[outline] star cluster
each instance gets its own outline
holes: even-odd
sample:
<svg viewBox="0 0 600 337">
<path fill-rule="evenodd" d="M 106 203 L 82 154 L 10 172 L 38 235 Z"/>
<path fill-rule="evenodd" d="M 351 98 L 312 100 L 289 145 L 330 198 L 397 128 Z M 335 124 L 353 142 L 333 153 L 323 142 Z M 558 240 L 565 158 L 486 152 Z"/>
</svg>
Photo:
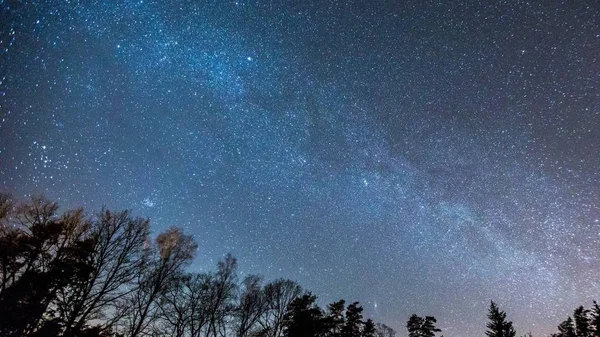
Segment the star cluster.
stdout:
<svg viewBox="0 0 600 337">
<path fill-rule="evenodd" d="M 600 51 L 600 7 L 593 2 L 457 1 L 137 1 L 0 1 L 0 190 L 22 197 L 41 192 L 69 207 L 132 209 L 151 218 L 155 233 L 174 224 L 195 235 L 201 248 L 194 269 L 208 268 L 227 251 L 239 257 L 243 271 L 296 279 L 326 302 L 342 298 L 362 301 L 370 315 L 404 333 L 404 322 L 412 312 L 436 316 L 445 336 L 481 336 L 485 327 L 485 309 L 490 299 L 497 300 L 521 332 L 551 333 L 576 305 L 587 304 L 600 293 Z"/>
</svg>

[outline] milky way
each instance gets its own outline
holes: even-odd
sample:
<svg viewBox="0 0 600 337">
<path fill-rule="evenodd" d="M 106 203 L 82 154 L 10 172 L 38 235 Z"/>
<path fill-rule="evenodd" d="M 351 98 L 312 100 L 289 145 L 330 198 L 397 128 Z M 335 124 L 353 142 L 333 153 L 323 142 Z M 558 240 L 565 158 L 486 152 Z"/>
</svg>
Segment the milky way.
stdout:
<svg viewBox="0 0 600 337">
<path fill-rule="evenodd" d="M 489 299 L 495 299 L 514 321 L 519 333 L 549 334 L 579 304 L 589 305 L 600 293 L 600 4 L 592 2 L 525 1 L 302 1 L 279 3 L 256 1 L 0 1 L 0 189 L 22 198 L 40 192 L 68 207 L 130 209 L 151 219 L 154 233 L 176 224 L 194 235 L 200 247 L 194 270 L 213 268 L 215 261 L 229 251 L 239 258 L 242 271 L 295 279 L 320 296 L 321 304 L 341 298 L 362 301 L 368 314 L 405 334 L 403 324 L 411 313 L 436 316 L 445 336 L 482 336 Z"/>
</svg>

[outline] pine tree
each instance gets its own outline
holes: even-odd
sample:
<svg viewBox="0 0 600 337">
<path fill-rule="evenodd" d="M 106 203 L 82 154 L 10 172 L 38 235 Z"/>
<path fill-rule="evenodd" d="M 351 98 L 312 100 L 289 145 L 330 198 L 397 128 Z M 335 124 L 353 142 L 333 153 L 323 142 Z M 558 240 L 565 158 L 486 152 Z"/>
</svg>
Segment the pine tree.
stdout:
<svg viewBox="0 0 600 337">
<path fill-rule="evenodd" d="M 324 319 L 324 323 L 326 327 L 327 331 L 327 335 L 331 337 L 337 337 L 341 336 L 342 329 L 345 323 L 344 311 L 345 309 L 345 300 L 339 300 L 328 305 L 328 316 Z"/>
<path fill-rule="evenodd" d="M 409 337 L 434 337 L 436 332 L 440 332 L 441 330 L 435 327 L 436 319 L 431 316 L 427 316 L 424 318 L 420 317 L 415 314 L 413 314 L 409 319 L 407 323 L 407 328 L 409 333 Z"/>
<path fill-rule="evenodd" d="M 594 304 L 591 311 L 591 319 L 592 335 L 595 337 L 600 337 L 600 307 L 596 301 L 593 301 Z"/>
<path fill-rule="evenodd" d="M 309 293 L 308 293 L 296 299 L 289 305 L 288 312 L 284 319 L 284 334 L 288 337 L 315 337 L 322 336 L 325 330 L 323 319 L 323 312 L 315 303 L 317 297 Z"/>
<path fill-rule="evenodd" d="M 375 337 L 377 332 L 376 329 L 375 324 L 372 319 L 366 319 L 368 320 L 364 322 L 364 326 L 362 334 L 362 337 Z"/>
<path fill-rule="evenodd" d="M 575 324 L 575 332 L 578 337 L 591 337 L 592 333 L 590 314 L 590 311 L 586 309 L 585 310 L 583 306 L 579 306 L 581 307 L 576 308 L 573 315 L 573 319 Z"/>
<path fill-rule="evenodd" d="M 515 337 L 516 333 L 513 327 L 512 322 L 507 321 L 505 312 L 500 310 L 496 304 L 492 300 L 490 306 L 488 315 L 489 321 L 487 325 L 488 330 L 486 332 L 487 337 Z"/>
<path fill-rule="evenodd" d="M 426 316 L 421 331 L 422 329 L 422 336 L 425 337 L 433 337 L 435 336 L 435 332 L 441 332 L 441 330 L 435 327 L 435 323 L 437 323 L 437 320 L 432 316 Z"/>
<path fill-rule="evenodd" d="M 569 316 L 567 319 L 558 326 L 559 333 L 558 334 L 559 337 L 577 337 L 574 324 L 573 319 Z"/>
<path fill-rule="evenodd" d="M 362 319 L 362 314 L 363 308 L 359 304 L 359 302 L 355 302 L 347 306 L 345 315 L 346 317 L 346 321 L 344 326 L 342 330 L 342 337 L 361 337 Z"/>
</svg>

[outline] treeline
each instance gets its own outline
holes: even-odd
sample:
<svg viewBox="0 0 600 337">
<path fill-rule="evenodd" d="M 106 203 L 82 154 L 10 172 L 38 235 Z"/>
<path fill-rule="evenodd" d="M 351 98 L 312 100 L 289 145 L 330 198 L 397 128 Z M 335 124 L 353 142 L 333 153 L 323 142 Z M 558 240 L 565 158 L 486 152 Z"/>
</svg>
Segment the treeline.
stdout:
<svg viewBox="0 0 600 337">
<path fill-rule="evenodd" d="M 265 283 L 259 274 L 238 278 L 236 259 L 229 254 L 219 262 L 215 271 L 202 273 L 189 272 L 187 267 L 195 256 L 197 246 L 192 237 L 175 228 L 168 229 L 151 240 L 148 219 L 133 217 L 129 211 L 115 212 L 103 210 L 94 216 L 87 216 L 81 208 L 58 214 L 59 205 L 42 197 L 33 197 L 29 202 L 15 203 L 9 195 L 0 194 L 0 337 L 118 337 L 163 336 L 192 337 L 395 337 L 396 332 L 388 326 L 363 318 L 363 309 L 358 302 L 347 303 L 343 300 L 332 303 L 322 310 L 316 303 L 316 297 L 292 280 L 279 279 Z M 595 302 L 591 311 L 581 307 L 559 327 L 559 333 L 553 337 L 600 337 L 600 310 Z M 492 302 L 489 313 L 487 337 L 515 337 L 515 330 L 503 311 Z M 434 317 L 411 315 L 406 324 L 409 337 L 434 337 L 439 331 Z"/>
</svg>

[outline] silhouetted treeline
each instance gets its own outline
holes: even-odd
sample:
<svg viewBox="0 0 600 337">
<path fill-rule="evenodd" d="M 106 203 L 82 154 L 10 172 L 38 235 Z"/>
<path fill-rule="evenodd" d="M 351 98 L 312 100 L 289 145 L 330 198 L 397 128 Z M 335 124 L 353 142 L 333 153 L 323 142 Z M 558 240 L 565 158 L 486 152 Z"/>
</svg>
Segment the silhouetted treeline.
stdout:
<svg viewBox="0 0 600 337">
<path fill-rule="evenodd" d="M 117 337 L 164 336 L 191 337 L 395 337 L 396 332 L 388 326 L 363 317 L 363 309 L 358 302 L 348 304 L 343 300 L 331 303 L 324 310 L 316 304 L 316 297 L 292 280 L 279 279 L 265 283 L 259 275 L 250 275 L 240 279 L 237 274 L 237 260 L 229 254 L 219 262 L 215 271 L 203 273 L 188 272 L 187 267 L 194 258 L 197 246 L 192 237 L 175 228 L 168 229 L 150 240 L 149 220 L 132 216 L 129 211 L 113 212 L 105 209 L 94 216 L 87 216 L 81 208 L 59 214 L 57 204 L 42 197 L 34 197 L 28 202 L 15 204 L 9 195 L 0 194 L 0 337 Z M 559 325 L 559 333 L 552 337 L 600 337 L 600 309 L 595 301 L 592 309 L 577 308 L 572 316 Z M 487 337 L 515 337 L 516 333 L 506 314 L 491 302 Z M 409 337 L 434 337 L 439 331 L 434 317 L 412 315 L 406 324 Z"/>
</svg>

